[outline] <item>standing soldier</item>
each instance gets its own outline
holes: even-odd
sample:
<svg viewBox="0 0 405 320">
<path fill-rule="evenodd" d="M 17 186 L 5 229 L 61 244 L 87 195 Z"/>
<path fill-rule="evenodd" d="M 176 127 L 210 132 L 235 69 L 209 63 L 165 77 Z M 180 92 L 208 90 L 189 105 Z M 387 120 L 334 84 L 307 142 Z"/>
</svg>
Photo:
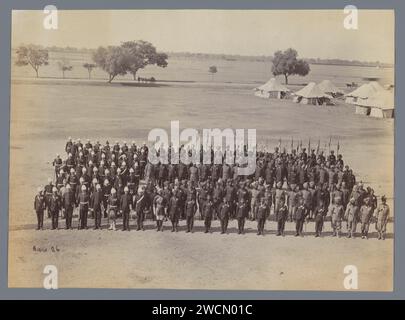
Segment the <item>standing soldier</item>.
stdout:
<svg viewBox="0 0 405 320">
<path fill-rule="evenodd" d="M 108 179 L 105 179 L 104 182 L 102 190 L 103 194 L 103 202 L 104 214 L 104 218 L 107 218 L 108 216 L 107 207 L 108 209 L 108 200 L 111 192 L 111 188 L 112 188 Z"/>
<path fill-rule="evenodd" d="M 285 203 L 285 200 L 280 200 L 280 205 L 277 211 L 276 210 L 277 229 L 277 234 L 275 235 L 280 236 L 280 235 L 284 236 L 285 235 L 284 231 L 285 227 L 285 223 L 288 217 L 289 213 L 288 209 Z"/>
<path fill-rule="evenodd" d="M 251 201 L 250 216 L 250 220 L 253 221 L 256 219 L 256 216 L 258 208 L 260 204 L 260 198 L 259 200 L 260 195 L 260 191 L 259 193 L 257 182 L 253 182 L 251 185 L 250 195 Z"/>
<path fill-rule="evenodd" d="M 132 197 L 129 192 L 129 189 L 126 185 L 124 189 L 124 194 L 121 196 L 120 201 L 120 210 L 122 214 L 123 218 L 123 227 L 122 231 L 130 231 L 129 223 L 131 207 Z"/>
<path fill-rule="evenodd" d="M 368 239 L 368 235 L 370 220 L 372 215 L 372 211 L 373 209 L 369 202 L 369 198 L 365 198 L 364 200 L 364 204 L 361 206 L 360 211 L 361 231 L 362 235 L 362 239 Z"/>
<path fill-rule="evenodd" d="M 230 207 L 230 217 L 233 218 L 235 217 L 236 210 L 235 197 L 236 191 L 233 185 L 231 180 L 227 180 L 227 185 L 224 192 L 225 193 L 225 197 Z"/>
<path fill-rule="evenodd" d="M 185 208 L 186 219 L 187 229 L 186 233 L 192 232 L 193 228 L 194 221 L 194 217 L 197 210 L 197 206 L 196 204 L 195 197 L 191 197 L 191 193 L 188 192 L 187 197 Z"/>
<path fill-rule="evenodd" d="M 143 223 L 145 218 L 145 207 L 146 209 L 148 199 L 145 195 L 145 191 L 142 187 L 142 189 L 138 190 L 138 194 L 134 197 L 133 205 L 132 206 L 135 210 L 136 217 L 137 223 L 137 231 L 141 230 L 144 231 L 144 227 Z"/>
<path fill-rule="evenodd" d="M 289 190 L 287 191 L 288 201 L 288 219 L 291 223 L 292 222 L 294 217 L 295 217 L 295 212 L 298 205 L 299 195 L 299 188 L 298 184 L 297 186 L 293 184 L 289 186 Z M 276 210 L 273 212 L 277 212 Z"/>
<path fill-rule="evenodd" d="M 247 215 L 247 205 L 246 201 L 243 198 L 238 201 L 238 202 L 236 210 L 236 217 L 238 224 L 238 234 L 242 234 L 244 233 L 244 229 L 245 219 Z"/>
<path fill-rule="evenodd" d="M 377 222 L 376 223 L 376 227 L 378 234 L 378 240 L 383 239 L 381 240 L 385 240 L 386 227 L 389 217 L 390 211 L 389 207 L 386 203 L 386 197 L 382 195 L 381 200 L 382 203 L 379 206 L 377 210 L 376 217 Z"/>
<path fill-rule="evenodd" d="M 318 204 L 314 212 L 315 226 L 315 237 L 320 237 L 323 227 L 324 219 L 327 213 L 327 209 L 325 208 L 324 201 L 325 200 L 321 199 Z"/>
<path fill-rule="evenodd" d="M 309 187 L 307 182 L 306 181 L 303 185 L 303 190 L 301 190 L 301 197 L 304 201 L 304 205 L 307 211 L 306 212 L 306 216 L 308 216 L 310 212 L 312 204 L 312 198 L 310 190 L 309 192 Z"/>
<path fill-rule="evenodd" d="M 78 198 L 79 206 L 80 224 L 78 229 L 87 229 L 87 223 L 89 204 L 89 194 L 88 194 L 86 185 L 82 185 L 81 190 L 81 191 Z"/>
<path fill-rule="evenodd" d="M 109 226 L 108 230 L 112 230 L 115 231 L 116 229 L 116 220 L 118 207 L 119 203 L 115 188 L 111 188 L 111 193 L 108 198 L 108 214 L 109 222 L 110 226 Z"/>
<path fill-rule="evenodd" d="M 72 152 L 73 144 L 72 139 L 73 138 L 69 137 L 67 142 L 65 146 L 65 150 L 67 154 L 71 153 Z"/>
<path fill-rule="evenodd" d="M 230 215 L 230 207 L 229 203 L 226 198 L 223 198 L 222 203 L 219 205 L 218 210 L 218 216 L 220 220 L 221 230 L 221 234 L 222 234 L 226 233 L 228 225 L 228 223 Z"/>
<path fill-rule="evenodd" d="M 302 198 L 300 198 L 299 205 L 296 211 L 295 217 L 296 225 L 296 232 L 295 236 L 303 236 L 303 226 L 306 218 L 307 212 L 305 205 L 304 206 L 305 200 Z"/>
<path fill-rule="evenodd" d="M 65 173 L 62 168 L 59 171 L 59 175 L 56 175 L 56 182 L 55 180 L 56 187 L 58 190 L 59 192 L 65 185 Z"/>
<path fill-rule="evenodd" d="M 261 198 L 260 203 L 260 204 L 257 209 L 257 226 L 258 230 L 257 235 L 264 235 L 264 228 L 265 222 L 270 213 L 270 209 L 269 205 L 266 202 L 264 198 Z"/>
<path fill-rule="evenodd" d="M 157 225 L 157 227 L 156 231 L 163 231 L 163 222 L 166 216 L 165 208 L 166 204 L 165 205 L 165 200 L 162 194 L 162 189 L 158 189 L 157 191 L 157 195 L 155 197 L 153 201 L 153 210 L 155 217 Z"/>
<path fill-rule="evenodd" d="M 55 178 L 59 177 L 60 171 L 62 168 L 63 163 L 62 159 L 61 159 L 59 154 L 57 154 L 55 160 L 54 158 L 53 164 L 55 171 Z M 62 172 L 63 174 L 63 169 Z"/>
<path fill-rule="evenodd" d="M 219 207 L 222 203 L 222 200 L 224 196 L 224 191 L 221 182 L 217 182 L 213 190 L 213 194 L 214 212 L 214 219 L 215 217 L 215 216 L 219 216 Z"/>
<path fill-rule="evenodd" d="M 66 184 L 66 189 L 63 195 L 62 196 L 62 204 L 65 215 L 66 222 L 65 229 L 72 229 L 72 223 L 73 211 L 75 203 L 75 196 L 70 184 Z"/>
<path fill-rule="evenodd" d="M 345 219 L 347 222 L 347 233 L 348 231 L 347 237 L 350 238 L 354 238 L 355 236 L 356 228 L 359 217 L 358 218 L 359 212 L 359 208 L 354 198 L 351 198 L 349 203 L 346 208 L 345 215 Z"/>
<path fill-rule="evenodd" d="M 277 212 L 280 201 L 283 199 L 285 200 L 285 192 L 282 188 L 282 182 L 280 181 L 276 183 L 276 187 L 274 191 L 273 192 L 273 204 L 274 212 Z"/>
<path fill-rule="evenodd" d="M 343 181 L 341 185 L 342 199 L 342 204 L 345 210 L 346 210 L 347 206 L 349 202 L 350 196 L 350 190 L 348 189 L 345 181 Z"/>
<path fill-rule="evenodd" d="M 172 224 L 172 232 L 178 231 L 179 211 L 179 200 L 178 195 L 176 190 L 174 190 L 173 194 L 170 200 L 168 207 L 169 216 Z"/>
<path fill-rule="evenodd" d="M 51 218 L 50 201 L 50 200 L 52 196 L 54 186 L 51 178 L 48 178 L 48 183 L 44 188 L 45 197 L 45 201 L 47 209 L 47 214 L 48 218 Z"/>
<path fill-rule="evenodd" d="M 314 212 L 317 206 L 316 199 L 316 190 L 314 181 L 310 181 L 308 191 L 309 189 L 311 201 L 309 211 L 309 218 L 312 219 L 313 219 L 315 215 Z"/>
<path fill-rule="evenodd" d="M 49 207 L 51 215 L 52 221 L 52 230 L 58 229 L 58 223 L 59 213 L 62 207 L 61 204 L 60 196 L 58 195 L 58 191 L 56 187 L 53 187 L 52 192 L 52 194 L 49 200 Z"/>
<path fill-rule="evenodd" d="M 200 191 L 199 189 L 197 194 L 198 202 L 198 207 L 200 215 L 200 220 L 203 220 L 203 208 L 204 204 L 206 201 L 208 193 L 207 190 L 207 183 L 205 182 L 200 184 Z"/>
<path fill-rule="evenodd" d="M 78 179 L 76 175 L 74 167 L 70 169 L 70 174 L 67 178 L 67 184 L 69 184 L 74 198 L 74 202 L 76 202 L 75 195 L 76 197 L 76 191 L 77 187 Z"/>
<path fill-rule="evenodd" d="M 206 233 L 208 233 L 210 231 L 212 218 L 214 209 L 214 205 L 211 199 L 211 195 L 207 195 L 207 199 L 204 204 L 202 209 L 204 218 L 205 232 Z"/>
<path fill-rule="evenodd" d="M 46 207 L 45 198 L 43 194 L 43 191 L 41 187 L 38 187 L 37 191 L 38 191 L 37 195 L 35 196 L 34 205 L 34 209 L 36 213 L 38 225 L 37 223 L 37 230 L 43 229 L 43 221 L 44 211 Z"/>
<path fill-rule="evenodd" d="M 97 182 L 95 190 L 91 195 L 90 200 L 90 206 L 94 216 L 95 222 L 94 229 L 100 229 L 101 227 L 101 218 L 102 214 L 101 212 L 102 208 L 102 204 L 104 201 L 105 195 L 104 195 L 100 185 Z"/>
<path fill-rule="evenodd" d="M 342 220 L 344 213 L 344 209 L 341 203 L 341 199 L 342 198 L 339 197 L 335 198 L 335 204 L 332 205 L 331 212 L 331 225 L 333 230 L 333 234 L 334 238 L 336 236 L 340 237 L 341 226 Z"/>
</svg>

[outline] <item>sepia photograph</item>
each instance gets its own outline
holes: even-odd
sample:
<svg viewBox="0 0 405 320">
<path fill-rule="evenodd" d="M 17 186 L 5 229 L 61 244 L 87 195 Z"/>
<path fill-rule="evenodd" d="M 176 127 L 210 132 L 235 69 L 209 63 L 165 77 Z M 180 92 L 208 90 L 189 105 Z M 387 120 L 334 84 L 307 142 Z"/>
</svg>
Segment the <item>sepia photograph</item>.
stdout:
<svg viewBox="0 0 405 320">
<path fill-rule="evenodd" d="M 8 222 L 8 288 L 62 288 L 319 291 L 393 292 L 394 279 L 395 21 L 395 10 L 347 8 L 322 10 L 62 10 L 47 5 L 43 10 L 13 10 L 11 31 L 9 209 Z"/>
</svg>

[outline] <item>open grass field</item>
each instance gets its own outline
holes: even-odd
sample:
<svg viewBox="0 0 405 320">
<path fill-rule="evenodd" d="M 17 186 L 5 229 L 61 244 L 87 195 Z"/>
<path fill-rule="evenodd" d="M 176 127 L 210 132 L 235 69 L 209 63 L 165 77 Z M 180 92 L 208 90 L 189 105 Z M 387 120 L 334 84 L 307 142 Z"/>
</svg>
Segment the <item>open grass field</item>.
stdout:
<svg viewBox="0 0 405 320">
<path fill-rule="evenodd" d="M 354 115 L 354 107 L 338 101 L 336 106 L 319 107 L 295 104 L 290 100 L 265 100 L 253 96 L 252 91 L 256 81 L 265 81 L 270 76 L 257 77 L 247 74 L 245 82 L 232 76 L 232 83 L 227 83 L 218 72 L 214 81 L 198 79 L 196 83 L 164 83 L 154 88 L 71 80 L 12 80 L 11 100 L 10 174 L 9 221 L 11 230 L 9 236 L 9 285 L 20 287 L 42 286 L 42 269 L 45 264 L 56 264 L 60 270 L 60 287 L 176 288 L 227 289 L 263 289 L 276 290 L 299 289 L 343 290 L 343 267 L 349 263 L 359 267 L 359 290 L 391 290 L 393 271 L 393 236 L 385 241 L 330 238 L 316 239 L 312 236 L 296 239 L 290 235 L 282 239 L 274 236 L 274 223 L 267 224 L 273 231 L 262 238 L 254 234 L 255 223 L 247 225 L 251 232 L 243 236 L 232 234 L 221 236 L 217 232 L 207 236 L 198 230 L 193 234 L 146 231 L 125 233 L 121 232 L 34 231 L 35 215 L 32 209 L 36 186 L 44 185 L 53 172 L 51 163 L 57 152 L 62 154 L 67 137 L 105 141 L 145 141 L 150 130 L 157 127 L 168 129 L 172 120 L 180 120 L 180 128 L 256 128 L 259 142 L 275 148 L 280 137 L 289 149 L 291 138 L 302 139 L 305 147 L 310 137 L 313 147 L 320 138 L 324 149 L 331 135 L 334 150 L 339 139 L 345 162 L 351 166 L 358 178 L 375 189 L 377 195 L 386 194 L 393 213 L 394 149 L 394 121 L 390 119 L 376 119 Z M 33 245 L 44 247 L 59 246 L 59 253 L 39 253 L 32 250 Z M 326 71 L 311 74 L 312 79 L 335 78 Z M 340 72 L 338 84 L 352 81 L 351 73 L 345 79 Z M 303 83 L 311 79 L 299 78 Z"/>
</svg>

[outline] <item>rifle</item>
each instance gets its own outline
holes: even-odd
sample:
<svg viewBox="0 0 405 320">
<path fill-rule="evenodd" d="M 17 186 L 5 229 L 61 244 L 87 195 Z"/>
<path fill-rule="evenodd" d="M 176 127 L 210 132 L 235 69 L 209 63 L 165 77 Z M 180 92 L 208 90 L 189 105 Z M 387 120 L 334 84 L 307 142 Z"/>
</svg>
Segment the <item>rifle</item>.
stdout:
<svg viewBox="0 0 405 320">
<path fill-rule="evenodd" d="M 294 148 L 293 136 L 292 138 L 291 136 L 291 154 Z"/>
<path fill-rule="evenodd" d="M 340 143 L 338 139 L 337 150 L 337 155 L 339 155 L 340 145 Z"/>
<path fill-rule="evenodd" d="M 330 154 L 331 148 L 331 141 L 332 139 L 330 135 L 329 146 L 328 145 L 329 150 L 329 154 Z"/>
</svg>

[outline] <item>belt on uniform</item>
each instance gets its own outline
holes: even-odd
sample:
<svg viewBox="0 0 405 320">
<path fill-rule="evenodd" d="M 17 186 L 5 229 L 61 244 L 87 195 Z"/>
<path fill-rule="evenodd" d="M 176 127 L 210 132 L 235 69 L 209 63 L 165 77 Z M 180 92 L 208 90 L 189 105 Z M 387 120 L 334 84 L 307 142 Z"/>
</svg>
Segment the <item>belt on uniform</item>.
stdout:
<svg viewBox="0 0 405 320">
<path fill-rule="evenodd" d="M 88 202 L 81 202 L 79 203 L 83 205 L 88 204 Z"/>
<path fill-rule="evenodd" d="M 70 185 L 76 185 L 76 183 L 74 182 L 69 182 Z"/>
<path fill-rule="evenodd" d="M 61 183 L 63 184 L 57 184 L 57 186 L 63 186 L 65 184 Z"/>
<path fill-rule="evenodd" d="M 110 208 L 116 208 L 117 206 L 110 205 Z"/>
<path fill-rule="evenodd" d="M 46 192 L 47 195 L 52 195 L 52 192 Z"/>
</svg>

